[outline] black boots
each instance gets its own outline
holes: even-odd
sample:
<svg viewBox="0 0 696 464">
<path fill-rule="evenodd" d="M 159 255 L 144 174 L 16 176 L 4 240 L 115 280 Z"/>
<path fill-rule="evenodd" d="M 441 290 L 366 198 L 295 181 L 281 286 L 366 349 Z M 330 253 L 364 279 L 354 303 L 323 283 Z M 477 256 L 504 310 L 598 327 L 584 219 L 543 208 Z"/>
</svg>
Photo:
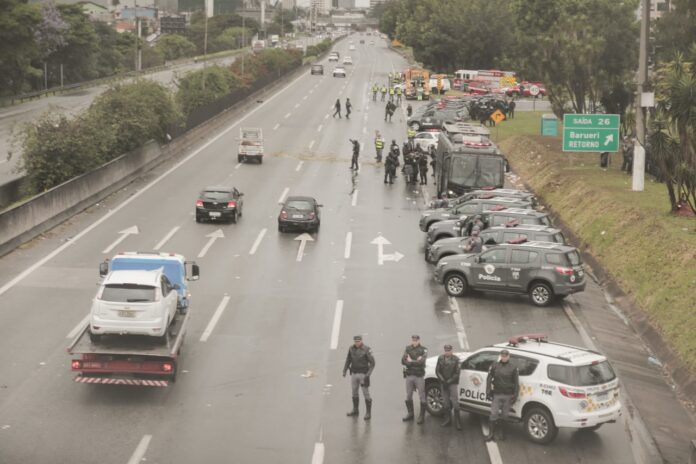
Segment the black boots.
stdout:
<svg viewBox="0 0 696 464">
<path fill-rule="evenodd" d="M 367 421 L 371 419 L 372 400 L 371 399 L 367 400 L 366 398 L 365 402 L 366 406 L 366 413 L 364 417 L 364 420 Z"/>
<path fill-rule="evenodd" d="M 424 423 L 426 407 L 426 403 L 421 402 L 420 405 L 419 415 L 417 420 L 416 423 L 420 425 Z"/>
<path fill-rule="evenodd" d="M 441 423 L 441 427 L 449 427 L 452 423 L 451 409 L 446 409 L 445 412 L 445 420 Z"/>
<path fill-rule="evenodd" d="M 454 423 L 457 430 L 460 431 L 462 430 L 460 419 L 460 413 L 459 409 L 455 409 L 453 412 L 454 416 Z"/>
<path fill-rule="evenodd" d="M 412 400 L 406 400 L 405 402 L 407 409 L 407 415 L 401 419 L 405 422 L 408 421 L 412 421 L 414 417 L 414 404 Z"/>
<path fill-rule="evenodd" d="M 506 437 L 505 436 L 504 422 L 500 421 L 499 421 L 496 427 L 495 436 L 495 440 L 498 441 L 504 441 Z"/>
<path fill-rule="evenodd" d="M 353 408 L 352 410 L 345 414 L 350 417 L 359 415 L 358 407 L 359 405 L 359 399 L 358 397 L 354 397 L 352 398 Z"/>
</svg>

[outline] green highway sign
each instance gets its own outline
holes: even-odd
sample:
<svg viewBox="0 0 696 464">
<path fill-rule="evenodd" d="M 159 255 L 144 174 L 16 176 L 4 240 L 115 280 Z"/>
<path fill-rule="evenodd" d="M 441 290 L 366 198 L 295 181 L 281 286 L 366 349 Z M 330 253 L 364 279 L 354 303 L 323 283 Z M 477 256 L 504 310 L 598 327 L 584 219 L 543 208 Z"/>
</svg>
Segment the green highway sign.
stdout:
<svg viewBox="0 0 696 464">
<path fill-rule="evenodd" d="M 619 149 L 619 136 L 620 116 L 615 114 L 564 114 L 563 142 L 563 151 L 572 152 L 617 152 Z"/>
</svg>

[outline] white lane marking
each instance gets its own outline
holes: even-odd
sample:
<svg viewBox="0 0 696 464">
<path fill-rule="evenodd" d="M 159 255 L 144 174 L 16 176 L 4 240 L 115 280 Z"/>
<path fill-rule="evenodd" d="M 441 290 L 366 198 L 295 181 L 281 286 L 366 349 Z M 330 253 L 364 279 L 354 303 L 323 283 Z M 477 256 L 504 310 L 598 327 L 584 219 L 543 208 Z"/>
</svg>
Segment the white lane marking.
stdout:
<svg viewBox="0 0 696 464">
<path fill-rule="evenodd" d="M 355 189 L 352 195 L 351 206 L 355 206 L 357 205 L 358 193 L 358 189 Z"/>
<path fill-rule="evenodd" d="M 314 88 L 310 89 L 309 93 L 312 94 L 314 90 Z"/>
<path fill-rule="evenodd" d="M 320 124 L 317 128 L 317 132 L 320 132 L 323 128 L 323 124 Z"/>
<path fill-rule="evenodd" d="M 316 442 L 314 448 L 311 464 L 323 464 L 324 460 L 325 450 L 324 444 L 320 442 Z"/>
<path fill-rule="evenodd" d="M 279 128 L 280 124 L 278 123 L 276 123 L 273 128 L 273 130 L 277 130 Z"/>
<path fill-rule="evenodd" d="M 337 300 L 336 304 L 331 336 L 331 350 L 337 349 L 338 344 L 338 340 L 340 332 L 340 327 L 343 309 L 343 300 Z"/>
<path fill-rule="evenodd" d="M 310 140 L 309 149 L 310 150 L 311 150 L 315 143 L 315 142 L 313 139 L 311 142 Z"/>
<path fill-rule="evenodd" d="M 347 232 L 345 242 L 344 259 L 350 259 L 352 240 L 352 232 Z"/>
<path fill-rule="evenodd" d="M 289 192 L 289 187 L 286 187 L 281 194 L 281 195 L 278 200 L 278 203 L 283 203 L 285 199 L 285 198 Z"/>
<path fill-rule="evenodd" d="M 291 116 L 291 113 L 289 112 L 283 117 L 287 119 L 288 118 Z"/>
<path fill-rule="evenodd" d="M 266 227 L 260 231 L 260 232 L 252 246 L 249 253 L 250 255 L 254 255 L 256 252 L 259 246 L 267 231 Z"/>
<path fill-rule="evenodd" d="M 170 230 L 155 246 L 153 249 L 158 252 L 166 242 L 169 241 L 180 228 L 180 226 L 176 226 Z"/>
<path fill-rule="evenodd" d="M 453 297 L 449 297 L 449 304 L 451 309 L 457 332 L 460 348 L 465 351 L 469 351 L 469 344 L 468 340 L 462 320 L 461 315 L 460 309 L 457 300 Z"/>
<path fill-rule="evenodd" d="M 224 234 L 221 228 L 205 236 L 210 239 L 208 241 L 199 253 L 197 257 L 200 258 L 204 257 L 210 248 L 216 240 L 220 238 L 224 238 Z"/>
<path fill-rule="evenodd" d="M 364 126 L 362 129 L 363 134 L 366 134 L 367 132 L 367 128 Z"/>
<path fill-rule="evenodd" d="M 298 252 L 296 258 L 296 262 L 301 262 L 303 257 L 305 248 L 308 241 L 315 241 L 308 233 L 303 233 L 302 235 L 298 236 L 293 240 L 301 242 L 298 248 Z"/>
<path fill-rule="evenodd" d="M 494 441 L 487 441 L 486 446 L 487 450 L 491 464 L 501 464 L 503 463 L 497 443 Z M 482 420 L 481 423 L 482 432 L 484 433 L 484 436 L 487 436 L 489 431 L 488 426 L 485 421 Z"/>
<path fill-rule="evenodd" d="M 308 96 L 306 94 L 303 98 L 303 100 L 307 100 Z"/>
<path fill-rule="evenodd" d="M 295 109 L 299 107 L 301 105 L 298 103 L 297 102 L 294 106 Z"/>
<path fill-rule="evenodd" d="M 236 164 L 234 168 L 236 170 L 237 170 L 241 167 L 242 163 L 240 162 Z"/>
<path fill-rule="evenodd" d="M 0 296 L 23 280 L 37 269 L 74 244 L 80 239 L 134 201 L 166 177 L 202 152 L 229 132 L 238 126 L 260 109 L 276 98 L 302 79 L 305 75 L 301 75 L 247 113 L 237 121 L 212 138 L 207 142 L 177 163 L 127 199 L 122 203 L 88 226 L 70 240 L 59 247 L 27 268 L 0 288 Z"/>
<path fill-rule="evenodd" d="M 104 254 L 108 253 L 111 251 L 127 237 L 132 234 L 139 234 L 139 229 L 135 225 L 131 227 L 123 230 L 119 232 L 120 237 L 113 242 L 105 249 L 103 251 Z"/>
<path fill-rule="evenodd" d="M 76 337 L 79 332 L 80 332 L 89 321 L 91 314 L 87 314 L 68 334 L 66 337 L 68 339 L 72 339 Z"/>
<path fill-rule="evenodd" d="M 565 301 L 562 306 L 566 315 L 569 319 L 574 327 L 581 337 L 587 348 L 590 348 L 591 350 L 598 351 L 597 347 L 592 339 L 584 328 L 581 323 L 578 319 L 569 305 Z"/>
<path fill-rule="evenodd" d="M 302 161 L 299 161 L 297 166 L 296 167 L 295 171 L 298 172 L 302 167 L 304 163 L 304 161 L 300 160 Z M 310 148 L 311 150 L 311 147 Z"/>
<path fill-rule="evenodd" d="M 206 342 L 212 333 L 222 314 L 226 308 L 230 300 L 230 296 L 225 295 L 222 299 L 202 335 L 199 342 Z"/>
<path fill-rule="evenodd" d="M 153 435 L 144 435 L 131 457 L 128 462 L 128 464 L 140 464 L 143 459 Z"/>
<path fill-rule="evenodd" d="M 329 117 L 329 114 L 326 114 L 324 118 L 326 121 Z"/>
</svg>

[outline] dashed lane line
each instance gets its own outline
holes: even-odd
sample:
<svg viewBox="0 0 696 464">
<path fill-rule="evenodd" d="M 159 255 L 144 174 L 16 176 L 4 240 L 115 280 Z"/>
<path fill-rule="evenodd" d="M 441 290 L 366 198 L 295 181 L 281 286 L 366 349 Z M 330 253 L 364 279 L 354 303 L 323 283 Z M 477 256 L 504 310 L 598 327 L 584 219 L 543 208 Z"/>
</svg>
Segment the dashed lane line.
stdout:
<svg viewBox="0 0 696 464">
<path fill-rule="evenodd" d="M 323 128 L 323 124 L 320 124 L 317 128 L 317 132 L 321 132 Z"/>
<path fill-rule="evenodd" d="M 291 113 L 289 112 L 285 114 L 284 118 L 286 119 L 290 117 L 291 115 Z"/>
<path fill-rule="evenodd" d="M 357 205 L 358 195 L 359 190 L 357 189 L 356 188 L 353 192 L 351 202 L 351 206 L 355 206 Z"/>
<path fill-rule="evenodd" d="M 257 250 L 267 231 L 267 228 L 265 228 L 261 230 L 253 244 L 252 247 L 249 252 L 250 256 L 255 254 Z"/>
<path fill-rule="evenodd" d="M 227 306 L 230 300 L 230 296 L 225 295 L 222 299 L 202 335 L 201 334 L 200 342 L 206 342 L 212 333 L 215 327 Z"/>
<path fill-rule="evenodd" d="M 344 258 L 345 259 L 349 259 L 351 254 L 352 238 L 352 232 L 347 232 L 345 241 Z"/>
<path fill-rule="evenodd" d="M 460 346 L 464 351 L 469 351 L 470 349 L 468 340 L 462 320 L 461 315 L 460 309 L 457 300 L 453 297 L 449 297 L 449 304 L 451 309 Z"/>
<path fill-rule="evenodd" d="M 278 203 L 283 203 L 289 191 L 289 187 L 286 187 L 281 194 L 278 200 Z"/>
<path fill-rule="evenodd" d="M 273 130 L 277 130 L 280 126 L 280 124 L 278 123 L 276 123 L 273 128 Z"/>
<path fill-rule="evenodd" d="M 241 167 L 242 163 L 240 162 L 241 163 L 237 163 L 234 168 L 236 170 L 237 170 Z"/>
<path fill-rule="evenodd" d="M 144 435 L 128 462 L 128 464 L 140 464 L 144 457 L 148 447 L 152 438 L 152 435 Z"/>
<path fill-rule="evenodd" d="M 300 160 L 297 165 L 295 169 L 296 172 L 300 171 L 300 170 L 302 167 L 304 163 L 304 161 Z"/>
<path fill-rule="evenodd" d="M 170 230 L 169 233 L 158 242 L 153 249 L 158 252 L 178 231 L 181 227 L 182 226 L 176 226 Z"/>
<path fill-rule="evenodd" d="M 313 147 L 315 143 L 315 140 L 311 140 L 313 141 L 310 141 L 309 148 L 310 151 Z"/>
<path fill-rule="evenodd" d="M 337 300 L 335 308 L 334 320 L 333 321 L 331 336 L 331 342 L 330 344 L 331 350 L 336 350 L 338 346 L 338 341 L 340 333 L 340 328 L 342 316 L 343 308 L 343 300 Z"/>
</svg>

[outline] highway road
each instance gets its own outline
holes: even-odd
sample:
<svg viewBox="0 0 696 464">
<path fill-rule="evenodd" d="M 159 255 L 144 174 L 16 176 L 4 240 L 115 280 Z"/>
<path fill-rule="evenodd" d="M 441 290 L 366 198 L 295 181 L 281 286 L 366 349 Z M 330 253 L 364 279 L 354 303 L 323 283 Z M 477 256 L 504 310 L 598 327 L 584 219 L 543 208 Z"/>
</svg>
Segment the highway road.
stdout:
<svg viewBox="0 0 696 464">
<path fill-rule="evenodd" d="M 503 341 L 518 333 L 544 332 L 557 341 L 583 346 L 583 339 L 560 306 L 534 308 L 524 298 L 486 295 L 451 300 L 432 279 L 431 267 L 422 258 L 423 235 L 416 226 L 428 194 L 419 187 L 406 187 L 400 177 L 394 185 L 384 185 L 382 167 L 374 165 L 371 138 L 376 128 L 389 140 L 403 141 L 406 131 L 402 112 L 386 124 L 382 105 L 371 102 L 367 86 L 406 64 L 379 41 L 349 53 L 347 39 L 336 45 L 342 54 L 354 57 L 346 79 L 331 78 L 329 65 L 325 76 L 303 74 L 194 149 L 178 163 L 162 167 L 39 239 L 0 259 L 0 463 L 230 463 L 439 463 L 460 460 L 470 463 L 635 463 L 629 435 L 623 423 L 605 425 L 596 434 L 563 430 L 550 446 L 537 446 L 526 441 L 519 426 L 512 427 L 507 441 L 485 444 L 478 418 L 464 414 L 464 430 L 441 429 L 438 418 L 428 417 L 424 426 L 402 423 L 404 391 L 399 358 L 412 333 L 418 333 L 433 356 L 448 342 L 461 351 Z M 192 284 L 192 319 L 176 384 L 164 389 L 74 384 L 65 348 L 86 317 L 98 282 L 98 263 L 118 251 L 155 250 L 181 253 L 201 264 L 201 280 Z M 373 421 L 344 417 L 350 406 L 350 384 L 340 376 L 346 352 L 354 334 L 362 334 L 378 363 L 372 377 Z M 299 256 L 297 234 L 277 232 L 278 203 L 288 195 L 313 195 L 323 204 L 322 227 Z M 244 214 L 237 224 L 196 224 L 193 213 L 198 191 L 207 185 L 233 185 L 246 194 Z M 262 165 L 236 163 L 236 139 L 240 125 L 263 127 L 267 154 Z M 576 307 L 604 304 L 602 292 L 592 283 L 586 292 L 571 299 Z M 355 107 L 350 120 L 330 117 L 334 99 L 348 97 Z M 365 144 L 358 173 L 349 170 L 350 138 L 358 138 Z M 380 235 L 389 241 L 383 252 L 404 254 L 402 260 L 379 263 L 377 246 L 370 243 Z M 105 252 L 132 225 L 139 231 L 122 239 L 113 251 Z M 208 236 L 219 230 L 224 235 L 207 248 Z"/>
</svg>

